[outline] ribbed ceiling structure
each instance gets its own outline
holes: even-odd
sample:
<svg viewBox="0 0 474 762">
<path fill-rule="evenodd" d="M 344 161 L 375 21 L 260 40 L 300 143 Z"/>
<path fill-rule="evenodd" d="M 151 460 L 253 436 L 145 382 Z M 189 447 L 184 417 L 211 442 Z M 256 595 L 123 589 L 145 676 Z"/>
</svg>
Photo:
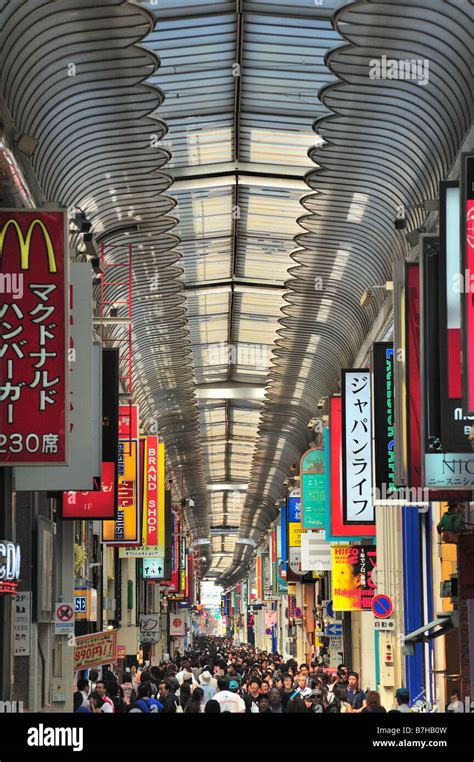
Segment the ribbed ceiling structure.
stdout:
<svg viewBox="0 0 474 762">
<path fill-rule="evenodd" d="M 160 57 L 161 66 L 150 81 L 166 94 L 158 113 L 170 128 L 162 144 L 172 155 L 168 168 L 175 180 L 169 194 L 177 200 L 176 208 L 191 340 L 198 396 L 201 438 L 209 500 L 209 515 L 214 575 L 223 574 L 231 561 L 240 525 L 271 352 L 274 345 L 283 298 L 300 211 L 300 199 L 307 189 L 303 177 L 312 164 L 306 153 L 314 142 L 313 119 L 328 112 L 317 100 L 318 90 L 332 79 L 324 63 L 325 54 L 342 40 L 331 27 L 330 16 L 340 2 L 317 7 L 312 0 L 296 4 L 272 2 L 242 2 L 184 3 L 179 0 L 160 0 L 159 5 L 148 4 L 158 17 L 155 29 L 144 44 Z"/>
<path fill-rule="evenodd" d="M 107 236 L 106 258 L 111 262 L 126 262 L 128 244 L 132 243 L 133 261 L 134 390 L 146 431 L 155 421 L 166 444 L 170 463 L 183 465 L 185 493 L 194 497 L 195 509 L 188 512 L 188 523 L 194 537 L 208 538 L 207 494 L 202 459 L 191 356 L 175 232 L 176 219 L 172 214 L 176 202 L 166 194 L 172 178 L 161 170 L 170 159 L 169 152 L 159 144 L 166 132 L 166 126 L 155 114 L 164 99 L 160 90 L 144 81 L 153 76 L 159 63 L 154 53 L 137 44 L 154 29 L 154 15 L 142 5 L 114 0 L 98 3 L 87 1 L 5 0 L 0 3 L 2 27 L 0 61 L 3 97 L 18 134 L 27 133 L 39 141 L 31 161 L 46 201 L 86 211 L 96 238 Z M 111 287 L 111 297 L 123 302 L 127 291 L 127 285 Z M 138 225 L 138 231 L 128 236 L 113 232 L 125 225 Z"/>
<path fill-rule="evenodd" d="M 391 263 L 406 254 L 405 234 L 423 224 L 422 210 L 411 210 L 405 231 L 393 229 L 396 206 L 418 204 L 436 195 L 439 180 L 445 176 L 472 121 L 472 5 L 467 0 L 376 2 L 253 0 L 162 0 L 142 3 L 82 0 L 0 0 L 2 96 L 18 134 L 27 133 L 39 140 L 31 162 L 46 201 L 85 210 L 97 238 L 105 238 L 113 263 L 125 262 L 127 244 L 133 247 L 134 396 L 139 402 L 145 431 L 156 422 L 176 474 L 180 465 L 186 495 L 195 501 L 186 518 L 194 539 L 211 539 L 211 574 L 229 586 L 245 576 L 254 548 L 276 514 L 275 503 L 284 494 L 283 482 L 312 438 L 307 426 L 320 399 L 337 389 L 341 367 L 350 366 L 383 304 L 382 290 L 365 310 L 358 300 L 367 286 L 391 279 Z M 418 78 L 373 79 L 374 63 L 384 58 L 420 61 Z M 124 299 L 124 288 L 116 285 L 111 292 L 118 304 Z M 119 228 L 137 226 L 127 237 Z M 118 328 L 107 334 L 118 339 Z"/>
<path fill-rule="evenodd" d="M 414 206 L 437 196 L 439 181 L 446 175 L 473 120 L 473 6 L 464 0 L 440 2 L 429 0 L 403 0 L 399 2 L 357 2 L 340 9 L 334 16 L 334 27 L 349 43 L 329 52 L 325 61 L 339 82 L 322 89 L 321 100 L 333 115 L 316 119 L 315 128 L 326 144 L 311 150 L 310 157 L 320 166 L 308 174 L 305 181 L 316 192 L 305 197 L 302 203 L 307 213 L 299 221 L 304 231 L 296 238 L 299 249 L 291 255 L 296 263 L 286 284 L 288 291 L 259 426 L 248 491 L 241 524 L 241 537 L 258 541 L 274 515 L 274 503 L 282 495 L 282 482 L 309 442 L 307 422 L 315 413 L 318 400 L 337 390 L 341 368 L 350 367 L 385 298 L 381 289 L 367 309 L 360 307 L 360 297 L 366 287 L 391 280 L 391 263 L 407 252 L 406 234 L 423 223 L 422 210 L 411 210 L 405 231 L 394 230 L 397 205 Z M 370 73 L 382 58 L 417 60 L 416 79 L 371 79 Z M 239 544 L 224 582 L 229 585 L 242 578 L 252 557 L 252 546 Z"/>
</svg>

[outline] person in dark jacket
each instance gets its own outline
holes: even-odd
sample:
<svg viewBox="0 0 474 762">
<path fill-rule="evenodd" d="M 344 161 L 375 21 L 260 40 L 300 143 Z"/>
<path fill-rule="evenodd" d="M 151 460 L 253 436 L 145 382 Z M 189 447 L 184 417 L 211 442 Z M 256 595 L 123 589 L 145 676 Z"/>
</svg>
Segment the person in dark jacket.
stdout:
<svg viewBox="0 0 474 762">
<path fill-rule="evenodd" d="M 159 699 L 163 706 L 163 713 L 176 713 L 177 707 L 179 702 L 175 694 L 169 681 L 165 681 L 160 683 L 159 688 Z"/>
</svg>

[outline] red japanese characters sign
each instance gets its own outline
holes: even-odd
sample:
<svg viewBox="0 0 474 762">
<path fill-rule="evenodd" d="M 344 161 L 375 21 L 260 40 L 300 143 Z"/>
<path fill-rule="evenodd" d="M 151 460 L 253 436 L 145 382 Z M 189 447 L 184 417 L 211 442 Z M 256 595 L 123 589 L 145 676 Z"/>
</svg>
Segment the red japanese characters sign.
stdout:
<svg viewBox="0 0 474 762">
<path fill-rule="evenodd" d="M 132 404 L 119 407 L 119 435 L 120 439 L 138 439 L 138 406 Z"/>
<path fill-rule="evenodd" d="M 68 259 L 66 255 L 67 229 L 67 211 L 19 210 L 0 210 L 0 464 L 17 465 L 67 464 L 68 409 L 67 380 L 68 312 L 67 291 Z"/>
<path fill-rule="evenodd" d="M 63 519 L 114 519 L 116 514 L 115 485 L 116 479 L 114 462 L 102 462 L 102 469 L 100 490 L 80 492 L 76 491 L 63 492 L 63 498 L 62 513 Z"/>
</svg>

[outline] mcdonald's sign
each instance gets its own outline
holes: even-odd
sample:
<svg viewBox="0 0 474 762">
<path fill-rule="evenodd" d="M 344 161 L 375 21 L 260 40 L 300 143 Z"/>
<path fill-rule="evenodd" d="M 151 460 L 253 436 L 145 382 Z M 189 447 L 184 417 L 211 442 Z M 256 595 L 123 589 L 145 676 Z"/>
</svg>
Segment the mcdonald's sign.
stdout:
<svg viewBox="0 0 474 762">
<path fill-rule="evenodd" d="M 36 210 L 0 210 L 0 465 L 59 465 L 67 463 L 68 409 L 68 299 L 67 210 Z"/>
</svg>

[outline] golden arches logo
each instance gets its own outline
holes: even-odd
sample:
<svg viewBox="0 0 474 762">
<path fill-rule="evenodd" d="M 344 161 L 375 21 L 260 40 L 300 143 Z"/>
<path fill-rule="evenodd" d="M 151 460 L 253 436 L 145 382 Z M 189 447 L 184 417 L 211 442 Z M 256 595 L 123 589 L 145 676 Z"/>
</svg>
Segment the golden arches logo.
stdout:
<svg viewBox="0 0 474 762">
<path fill-rule="evenodd" d="M 20 265 L 22 270 L 29 270 L 29 265 L 30 251 L 32 234 L 36 225 L 38 225 L 42 231 L 44 240 L 46 246 L 49 272 L 53 273 L 57 273 L 57 267 L 55 255 L 50 235 L 43 221 L 39 219 L 34 219 L 30 224 L 26 236 L 24 236 L 21 228 L 17 220 L 13 219 L 9 219 L 0 231 L 0 259 L 3 254 L 4 241 L 11 224 L 16 231 L 20 249 Z"/>
</svg>

